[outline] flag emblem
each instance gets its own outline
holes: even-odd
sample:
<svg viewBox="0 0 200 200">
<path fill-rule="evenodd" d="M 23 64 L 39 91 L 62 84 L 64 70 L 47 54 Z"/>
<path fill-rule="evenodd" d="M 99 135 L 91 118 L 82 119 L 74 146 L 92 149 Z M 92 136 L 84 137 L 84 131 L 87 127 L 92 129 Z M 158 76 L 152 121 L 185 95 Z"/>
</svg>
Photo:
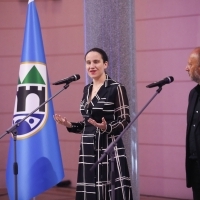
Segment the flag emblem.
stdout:
<svg viewBox="0 0 200 200">
<path fill-rule="evenodd" d="M 47 95 L 48 90 L 47 85 L 46 66 L 41 63 L 22 63 L 20 66 L 19 77 L 19 81 L 18 81 L 16 98 L 14 112 L 13 120 L 13 124 L 20 122 L 24 118 L 32 111 L 47 100 L 48 94 Z M 34 113 L 25 120 L 21 122 L 19 127 L 17 129 L 18 134 L 17 139 L 24 139 L 31 136 L 35 134 L 44 126 L 48 116 L 48 105 L 43 105 Z"/>
</svg>

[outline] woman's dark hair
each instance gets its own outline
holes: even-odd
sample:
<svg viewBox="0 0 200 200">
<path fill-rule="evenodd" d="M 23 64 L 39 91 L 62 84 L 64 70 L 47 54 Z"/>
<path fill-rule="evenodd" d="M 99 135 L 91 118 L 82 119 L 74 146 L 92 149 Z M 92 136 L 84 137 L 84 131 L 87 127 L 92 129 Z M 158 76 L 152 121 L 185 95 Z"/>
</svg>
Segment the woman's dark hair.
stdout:
<svg viewBox="0 0 200 200">
<path fill-rule="evenodd" d="M 87 55 L 89 52 L 99 52 L 97 53 L 101 54 L 101 56 L 103 60 L 104 64 L 106 62 L 108 62 L 108 57 L 105 51 L 99 48 L 93 48 L 88 51 L 87 52 L 85 55 L 85 60 Z"/>
</svg>

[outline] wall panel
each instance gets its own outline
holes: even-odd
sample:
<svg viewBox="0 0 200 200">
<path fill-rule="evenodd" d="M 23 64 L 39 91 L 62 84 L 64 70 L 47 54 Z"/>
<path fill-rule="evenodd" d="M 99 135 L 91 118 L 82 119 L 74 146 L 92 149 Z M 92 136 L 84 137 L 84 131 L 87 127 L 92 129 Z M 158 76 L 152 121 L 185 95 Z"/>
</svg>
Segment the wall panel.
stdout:
<svg viewBox="0 0 200 200">
<path fill-rule="evenodd" d="M 136 32 L 136 44 L 137 50 L 152 50 L 159 49 L 157 50 L 164 49 L 176 49 L 192 47 L 196 46 L 197 43 L 200 43 L 200 37 L 198 33 L 200 32 L 200 16 L 191 16 L 187 17 L 159 19 L 150 20 L 136 21 L 136 27 L 137 25 Z"/>
<path fill-rule="evenodd" d="M 155 113 L 145 113 L 141 115 L 139 120 L 138 121 L 138 130 L 140 134 L 139 141 L 139 143 L 145 144 L 156 145 L 166 145 L 183 146 L 185 145 L 186 125 L 186 121 L 185 114 L 178 114 L 176 115 L 173 113 L 163 115 L 162 113 L 157 114 Z M 176 116 L 176 120 L 174 120 L 175 115 Z"/>
<path fill-rule="evenodd" d="M 138 9 L 135 10 L 136 14 L 136 20 L 145 20 L 155 18 L 163 18 L 176 17 L 180 18 L 180 16 L 198 15 L 200 14 L 199 12 L 200 2 L 198 1 L 191 1 L 193 2 L 186 0 L 175 0 L 177 1 L 171 0 L 166 0 L 168 1 L 162 0 L 155 0 L 151 1 L 151 4 L 148 0 L 138 1 L 137 0 L 135 1 L 136 7 Z"/>
<path fill-rule="evenodd" d="M 138 110 L 140 110 L 156 92 L 157 88 L 147 89 L 146 85 L 163 79 L 168 76 L 174 76 L 174 82 L 164 86 L 161 92 L 155 98 L 145 110 L 138 120 L 139 149 L 140 189 L 141 194 L 160 196 L 184 199 L 192 199 L 191 189 L 186 189 L 185 172 L 185 144 L 186 114 L 188 102 L 188 96 L 189 92 L 196 84 L 190 80 L 185 70 L 188 60 L 189 54 L 193 48 L 200 45 L 200 1 L 194 1 L 180 0 L 172 1 L 156 0 L 150 1 L 145 0 L 143 1 L 135 1 L 136 9 L 136 46 L 137 78 L 137 100 Z"/>
</svg>

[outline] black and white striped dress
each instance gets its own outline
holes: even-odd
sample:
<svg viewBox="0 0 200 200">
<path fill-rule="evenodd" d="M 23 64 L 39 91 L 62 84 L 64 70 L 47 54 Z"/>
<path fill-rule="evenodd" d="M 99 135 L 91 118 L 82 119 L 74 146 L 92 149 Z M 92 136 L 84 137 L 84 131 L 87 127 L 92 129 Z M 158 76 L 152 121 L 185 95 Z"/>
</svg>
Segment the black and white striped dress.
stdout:
<svg viewBox="0 0 200 200">
<path fill-rule="evenodd" d="M 104 160 L 92 171 L 90 169 L 93 165 L 101 156 L 110 143 L 114 141 L 127 125 L 130 122 L 129 107 L 126 91 L 124 86 L 116 82 L 106 75 L 106 80 L 94 98 L 88 103 L 90 94 L 92 90 L 93 84 L 85 85 L 83 97 L 81 102 L 80 109 L 84 119 L 82 122 L 72 122 L 72 128 L 68 128 L 68 131 L 78 133 L 82 133 L 82 137 L 80 147 L 79 161 L 77 181 L 76 200 L 111 200 L 110 161 L 110 156 L 106 156 Z M 130 180 L 124 146 L 122 140 L 119 140 L 116 147 L 114 148 L 115 156 L 115 164 L 114 168 L 115 174 L 115 200 L 132 200 L 132 193 Z M 102 117 L 104 117 L 107 123 L 107 129 L 103 132 L 86 121 L 90 117 L 98 122 L 102 122 Z"/>
</svg>

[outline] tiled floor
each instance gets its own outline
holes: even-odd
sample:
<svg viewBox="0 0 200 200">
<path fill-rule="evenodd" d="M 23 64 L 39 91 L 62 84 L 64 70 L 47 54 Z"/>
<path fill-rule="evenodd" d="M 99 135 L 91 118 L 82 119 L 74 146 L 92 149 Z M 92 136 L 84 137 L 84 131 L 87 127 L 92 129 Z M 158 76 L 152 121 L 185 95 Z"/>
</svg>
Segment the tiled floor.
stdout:
<svg viewBox="0 0 200 200">
<path fill-rule="evenodd" d="M 40 195 L 35 198 L 32 199 L 35 200 L 74 200 L 75 198 L 75 189 L 73 188 L 68 188 L 54 187 Z M 164 198 L 160 197 L 146 196 L 140 196 L 140 200 L 176 200 L 178 199 Z M 6 189 L 0 189 L 0 200 L 9 200 Z"/>
</svg>

